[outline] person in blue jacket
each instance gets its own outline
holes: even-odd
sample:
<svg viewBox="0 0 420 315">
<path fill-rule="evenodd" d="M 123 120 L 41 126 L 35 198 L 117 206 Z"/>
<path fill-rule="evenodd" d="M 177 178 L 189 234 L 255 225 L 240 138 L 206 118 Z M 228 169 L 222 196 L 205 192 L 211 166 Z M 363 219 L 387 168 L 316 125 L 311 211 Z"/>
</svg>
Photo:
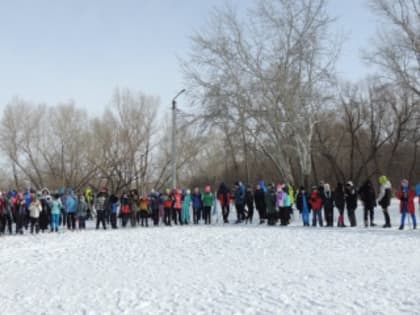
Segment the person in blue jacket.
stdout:
<svg viewBox="0 0 420 315">
<path fill-rule="evenodd" d="M 68 229 L 75 230 L 76 228 L 76 221 L 77 203 L 77 199 L 73 192 L 73 190 L 69 189 L 66 194 L 64 200 L 64 205 L 65 211 L 67 214 L 67 225 Z"/>
<path fill-rule="evenodd" d="M 245 218 L 245 194 L 246 190 L 244 185 L 240 182 L 239 181 L 235 183 L 235 184 L 234 196 L 235 206 L 237 214 L 237 219 L 236 223 L 241 223 Z"/>
<path fill-rule="evenodd" d="M 201 218 L 202 206 L 202 197 L 200 191 L 198 187 L 197 186 L 194 190 L 194 191 L 191 196 L 192 205 L 193 209 L 193 222 L 194 224 L 198 224 Z"/>
<path fill-rule="evenodd" d="M 302 217 L 303 225 L 305 226 L 309 226 L 309 215 L 310 211 L 309 200 L 308 194 L 303 186 L 301 186 L 296 197 L 296 205 Z"/>
</svg>

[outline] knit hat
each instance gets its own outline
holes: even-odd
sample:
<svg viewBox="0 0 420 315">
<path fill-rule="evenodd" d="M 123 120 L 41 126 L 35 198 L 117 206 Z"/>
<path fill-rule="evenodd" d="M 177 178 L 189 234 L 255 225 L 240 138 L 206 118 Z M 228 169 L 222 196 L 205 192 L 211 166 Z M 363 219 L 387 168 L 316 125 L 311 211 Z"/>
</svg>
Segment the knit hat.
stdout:
<svg viewBox="0 0 420 315">
<path fill-rule="evenodd" d="M 401 186 L 406 187 L 408 187 L 409 183 L 407 179 L 403 179 L 401 182 Z"/>
<path fill-rule="evenodd" d="M 353 187 L 354 186 L 352 181 L 348 181 L 347 184 L 349 186 Z"/>
<path fill-rule="evenodd" d="M 379 183 L 383 185 L 384 183 L 388 181 L 387 177 L 384 175 L 383 175 L 379 177 Z"/>
</svg>

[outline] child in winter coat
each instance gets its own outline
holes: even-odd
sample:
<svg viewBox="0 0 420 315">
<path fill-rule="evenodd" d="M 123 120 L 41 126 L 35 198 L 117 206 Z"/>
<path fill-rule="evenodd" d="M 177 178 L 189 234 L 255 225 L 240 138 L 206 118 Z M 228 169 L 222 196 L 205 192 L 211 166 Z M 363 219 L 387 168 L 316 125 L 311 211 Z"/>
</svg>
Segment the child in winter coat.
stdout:
<svg viewBox="0 0 420 315">
<path fill-rule="evenodd" d="M 330 185 L 327 183 L 324 184 L 324 189 L 322 197 L 323 198 L 324 212 L 327 227 L 333 227 L 334 219 L 334 195 L 330 188 Z"/>
<path fill-rule="evenodd" d="M 187 189 L 184 194 L 182 202 L 181 219 L 182 224 L 189 224 L 190 220 L 190 214 L 191 196 L 191 191 L 188 189 Z"/>
<path fill-rule="evenodd" d="M 278 185 L 277 188 L 276 203 L 276 207 L 279 211 L 279 217 L 281 226 L 285 226 L 289 224 L 290 218 L 290 200 L 289 196 L 287 192 L 283 187 L 282 185 Z"/>
<path fill-rule="evenodd" d="M 245 195 L 245 197 L 247 209 L 248 214 L 246 218 L 246 223 L 252 223 L 254 210 L 254 198 L 253 193 L 251 187 L 247 187 Z"/>
<path fill-rule="evenodd" d="M 226 185 L 225 183 L 221 183 L 217 193 L 217 197 L 219 201 L 222 210 L 222 214 L 224 223 L 229 223 L 228 219 L 230 210 L 230 201 L 232 197 L 232 195 L 229 189 Z"/>
<path fill-rule="evenodd" d="M 193 222 L 194 224 L 198 224 L 201 218 L 202 206 L 202 197 L 200 191 L 198 187 L 197 186 L 194 190 L 193 194 L 191 195 L 193 211 Z"/>
<path fill-rule="evenodd" d="M 310 203 L 312 211 L 312 226 L 315 227 L 317 226 L 317 220 L 322 228 L 323 225 L 322 212 L 321 210 L 323 205 L 322 198 L 321 194 L 320 194 L 317 186 L 313 186 L 312 191 L 310 195 Z"/>
<path fill-rule="evenodd" d="M 87 217 L 88 205 L 86 201 L 84 196 L 81 194 L 79 194 L 77 204 L 77 213 L 78 225 L 79 229 L 84 229 L 86 228 L 86 224 L 85 224 Z"/>
<path fill-rule="evenodd" d="M 51 232 L 58 232 L 61 210 L 62 207 L 60 198 L 58 194 L 55 194 L 50 202 L 51 216 L 51 224 L 50 229 L 51 227 Z"/>
<path fill-rule="evenodd" d="M 161 199 L 164 210 L 164 215 L 163 220 L 165 225 L 167 226 L 171 226 L 172 207 L 173 201 L 173 197 L 170 193 L 170 189 L 166 189 L 165 193 L 161 195 Z"/>
<path fill-rule="evenodd" d="M 276 224 L 278 215 L 277 214 L 276 201 L 277 197 L 277 193 L 274 184 L 272 184 L 265 195 L 265 202 L 267 209 L 267 224 L 271 226 Z"/>
<path fill-rule="evenodd" d="M 178 222 L 182 225 L 181 215 L 182 201 L 182 194 L 180 189 L 174 189 L 173 192 L 173 201 L 174 199 L 173 208 L 173 220 L 176 226 L 178 223 Z"/>
<path fill-rule="evenodd" d="M 139 203 L 140 214 L 141 222 L 140 221 L 141 226 L 145 226 L 148 227 L 148 219 L 149 215 L 148 200 L 147 195 L 143 194 L 140 198 Z"/>
<path fill-rule="evenodd" d="M 119 200 L 116 194 L 111 194 L 111 195 L 108 200 L 108 206 L 110 209 L 110 220 L 111 228 L 113 229 L 117 229 L 117 220 L 119 208 Z"/>
<path fill-rule="evenodd" d="M 205 187 L 204 192 L 202 195 L 202 199 L 204 218 L 205 224 L 211 224 L 211 207 L 213 206 L 214 198 L 214 197 L 211 191 L 211 187 L 209 185 Z"/>
<path fill-rule="evenodd" d="M 132 227 L 135 227 L 137 223 L 141 222 L 140 221 L 140 211 L 139 204 L 140 200 L 138 194 L 136 190 L 132 190 L 130 193 L 130 202 L 131 206 L 130 219 L 130 223 Z"/>
<path fill-rule="evenodd" d="M 391 225 L 390 216 L 388 212 L 388 208 L 390 205 L 391 195 L 392 193 L 391 188 L 392 190 L 391 184 L 387 177 L 383 175 L 379 178 L 380 188 L 379 196 L 378 197 L 377 202 L 382 208 L 385 220 L 385 225 L 384 223 L 383 228 L 391 228 Z"/>
<path fill-rule="evenodd" d="M 336 188 L 334 192 L 334 203 L 337 208 L 339 213 L 337 226 L 340 227 L 346 227 L 344 223 L 344 217 L 345 201 L 345 197 L 344 188 L 342 183 L 338 183 Z"/>
<path fill-rule="evenodd" d="M 159 222 L 159 202 L 160 196 L 159 198 L 159 193 L 153 189 L 152 190 L 149 196 L 149 204 L 153 221 L 154 226 L 158 226 Z"/>
<path fill-rule="evenodd" d="M 264 224 L 266 217 L 266 210 L 265 197 L 266 191 L 265 187 L 263 188 L 260 183 L 256 185 L 256 188 L 254 194 L 255 205 L 259 215 L 260 220 L 260 224 Z"/>
<path fill-rule="evenodd" d="M 9 234 L 12 234 L 12 222 L 13 220 L 10 206 L 6 196 L 2 193 L 0 191 L 0 234 L 4 234 L 6 230 L 6 226 L 8 228 Z"/>
<path fill-rule="evenodd" d="M 300 188 L 296 197 L 296 205 L 302 217 L 303 225 L 305 226 L 309 226 L 309 217 L 310 207 L 308 194 L 306 192 L 304 186 L 300 187 Z"/>
<path fill-rule="evenodd" d="M 400 201 L 401 223 L 399 229 L 404 230 L 405 220 L 407 213 L 411 215 L 413 225 L 413 229 L 416 229 L 416 224 L 415 207 L 414 202 L 415 194 L 414 190 L 409 187 L 409 185 L 408 180 L 405 179 L 401 181 L 401 187 L 397 194 L 397 197 Z"/>
<path fill-rule="evenodd" d="M 126 227 L 127 224 L 130 218 L 131 210 L 131 203 L 127 193 L 124 192 L 121 197 L 120 200 L 120 212 L 122 224 L 122 227 Z"/>
<path fill-rule="evenodd" d="M 39 231 L 39 217 L 42 210 L 42 208 L 41 204 L 39 200 L 39 196 L 36 196 L 29 206 L 30 224 L 30 231 L 32 235 L 35 227 L 35 230 L 37 234 Z"/>
</svg>

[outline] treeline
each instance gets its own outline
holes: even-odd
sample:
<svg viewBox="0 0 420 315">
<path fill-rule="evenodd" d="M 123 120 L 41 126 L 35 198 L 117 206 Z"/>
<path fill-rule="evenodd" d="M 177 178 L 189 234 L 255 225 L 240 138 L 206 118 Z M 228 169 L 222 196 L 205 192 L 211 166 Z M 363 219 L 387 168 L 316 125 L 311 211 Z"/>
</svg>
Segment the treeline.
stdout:
<svg viewBox="0 0 420 315">
<path fill-rule="evenodd" d="M 380 30 L 365 49 L 364 60 L 372 66 L 372 73 L 361 82 L 347 82 L 336 74 L 335 64 L 341 53 L 342 36 L 335 32 L 336 20 L 328 14 L 326 0 L 261 0 L 243 14 L 227 6 L 213 11 L 207 24 L 191 36 L 191 51 L 181 62 L 188 100 L 192 105 L 178 112 L 177 147 L 177 167 L 178 183 L 183 187 L 241 180 L 251 185 L 259 179 L 308 186 L 321 180 L 333 183 L 351 180 L 357 185 L 368 178 L 375 179 L 385 173 L 394 184 L 406 177 L 412 182 L 418 182 L 420 130 L 420 6 L 414 1 L 373 0 L 366 1 L 379 20 Z M 102 116 L 92 118 L 72 103 L 55 106 L 35 105 L 19 99 L 12 100 L 5 108 L 0 127 L 0 148 L 5 158 L 2 177 L 2 186 L 21 188 L 27 185 L 38 187 L 68 187 L 81 188 L 87 185 L 95 187 L 106 185 L 115 192 L 134 187 L 138 190 L 161 189 L 169 186 L 171 175 L 171 126 L 163 119 L 169 110 L 157 116 L 159 99 L 138 92 L 117 90 Z"/>
</svg>

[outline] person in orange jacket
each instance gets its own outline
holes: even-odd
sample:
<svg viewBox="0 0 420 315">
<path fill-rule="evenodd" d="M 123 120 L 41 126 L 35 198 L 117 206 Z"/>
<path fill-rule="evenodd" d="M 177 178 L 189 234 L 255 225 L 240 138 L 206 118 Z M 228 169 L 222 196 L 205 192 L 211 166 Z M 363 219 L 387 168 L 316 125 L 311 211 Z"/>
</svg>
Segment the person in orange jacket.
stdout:
<svg viewBox="0 0 420 315">
<path fill-rule="evenodd" d="M 309 202 L 311 206 L 312 212 L 312 226 L 316 227 L 317 223 L 318 220 L 321 227 L 323 226 L 322 211 L 323 202 L 322 197 L 319 191 L 317 186 L 313 186 L 312 191 L 309 198 Z"/>
<path fill-rule="evenodd" d="M 397 194 L 397 197 L 400 201 L 401 223 L 399 229 L 402 230 L 404 229 L 406 215 L 407 215 L 408 212 L 411 216 L 413 225 L 413 229 L 416 229 L 416 224 L 415 207 L 414 202 L 415 194 L 414 190 L 409 187 L 409 185 L 408 180 L 404 179 L 401 182 L 401 187 Z"/>
</svg>

